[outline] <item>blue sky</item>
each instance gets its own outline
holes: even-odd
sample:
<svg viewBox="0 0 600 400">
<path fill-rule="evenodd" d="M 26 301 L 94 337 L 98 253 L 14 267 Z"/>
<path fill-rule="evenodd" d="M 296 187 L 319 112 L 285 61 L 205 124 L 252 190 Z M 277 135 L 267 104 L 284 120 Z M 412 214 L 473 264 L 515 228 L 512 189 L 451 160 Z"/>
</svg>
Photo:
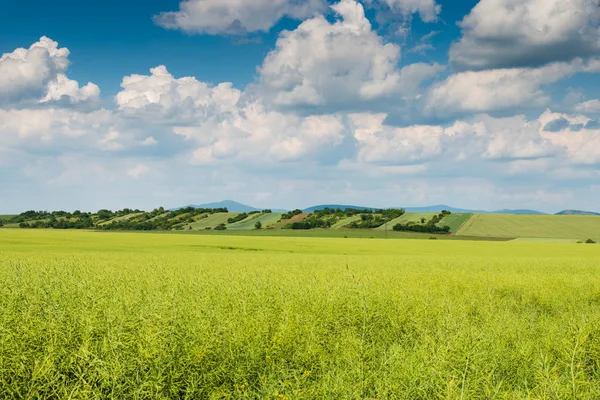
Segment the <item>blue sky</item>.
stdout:
<svg viewBox="0 0 600 400">
<path fill-rule="evenodd" d="M 204 0 L 88 3 L 69 1 L 51 4 L 36 0 L 26 3 L 9 0 L 0 5 L 0 175 L 2 182 L 0 212 L 18 212 L 27 209 L 82 209 L 171 206 L 230 198 L 260 207 L 290 208 L 337 202 L 383 207 L 442 203 L 479 209 L 526 208 L 556 211 L 566 208 L 596 209 L 600 188 L 600 25 L 600 12 L 597 0 L 482 0 L 478 1 L 404 0 Z"/>
</svg>

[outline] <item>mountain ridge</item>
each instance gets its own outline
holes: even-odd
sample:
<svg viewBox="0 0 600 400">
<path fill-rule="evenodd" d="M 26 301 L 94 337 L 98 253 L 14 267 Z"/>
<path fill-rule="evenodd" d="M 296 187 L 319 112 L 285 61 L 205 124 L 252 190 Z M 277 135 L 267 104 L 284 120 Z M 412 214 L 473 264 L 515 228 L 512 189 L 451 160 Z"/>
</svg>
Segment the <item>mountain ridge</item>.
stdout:
<svg viewBox="0 0 600 400">
<path fill-rule="evenodd" d="M 396 208 L 405 208 L 406 212 L 419 213 L 437 213 L 446 210 L 456 213 L 489 214 L 505 214 L 528 215 L 552 215 L 540 211 L 528 209 L 504 209 L 491 211 L 459 208 L 441 204 L 443 205 L 437 205 L 413 207 L 393 207 Z M 231 200 L 223 200 L 225 201 L 207 203 L 198 205 L 191 205 L 170 209 L 175 210 L 186 207 L 203 208 L 226 208 L 231 212 L 244 212 L 261 211 L 262 209 L 258 208 Z M 362 210 L 364 209 L 373 210 L 380 209 L 377 207 L 337 204 L 321 204 L 302 209 L 303 212 L 310 213 L 327 208 L 340 209 L 344 210 L 349 208 Z M 575 215 L 600 216 L 600 213 L 590 211 L 574 210 L 563 210 L 553 215 Z M 273 209 L 272 212 L 285 212 L 290 211 L 285 209 Z"/>
</svg>

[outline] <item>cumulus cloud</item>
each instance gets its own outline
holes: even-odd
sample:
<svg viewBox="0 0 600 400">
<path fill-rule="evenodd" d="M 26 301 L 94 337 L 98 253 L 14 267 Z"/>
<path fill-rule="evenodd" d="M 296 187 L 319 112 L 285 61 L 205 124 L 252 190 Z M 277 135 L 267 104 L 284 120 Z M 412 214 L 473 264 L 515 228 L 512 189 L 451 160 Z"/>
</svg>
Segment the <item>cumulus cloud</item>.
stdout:
<svg viewBox="0 0 600 400">
<path fill-rule="evenodd" d="M 483 114 L 470 120 L 459 120 L 448 126 L 428 125 L 417 125 L 405 127 L 395 127 L 384 124 L 387 114 L 352 114 L 351 118 L 354 135 L 359 149 L 357 159 L 360 163 L 393 166 L 424 164 L 431 163 L 436 166 L 443 166 L 444 170 L 456 168 L 455 172 L 470 173 L 486 170 L 483 166 L 487 162 L 513 162 L 557 157 L 568 150 L 564 140 L 571 132 L 553 136 L 544 131 L 546 115 L 542 115 L 539 119 L 529 121 L 523 116 L 495 118 Z M 480 165 L 473 171 L 465 171 L 465 165 Z M 582 134 L 590 139 L 596 136 L 588 131 Z"/>
<path fill-rule="evenodd" d="M 594 126 L 590 123 L 593 120 L 583 115 L 572 115 L 561 113 L 554 113 L 548 110 L 540 116 L 539 120 L 542 126 L 541 136 L 552 142 L 552 143 L 565 149 L 570 163 L 577 165 L 585 165 L 600 166 L 600 126 Z M 561 120 L 568 121 L 557 129 L 548 129 L 554 122 Z"/>
<path fill-rule="evenodd" d="M 576 111 L 583 113 L 594 114 L 600 114 L 600 100 L 596 99 L 588 101 L 579 104 L 575 107 Z"/>
<path fill-rule="evenodd" d="M 552 84 L 583 70 L 583 64 L 580 59 L 569 63 L 555 63 L 539 68 L 513 68 L 463 72 L 452 75 L 442 82 L 431 87 L 426 96 L 424 107 L 426 113 L 430 115 L 445 116 L 460 113 L 473 112 L 477 113 L 511 109 L 517 107 L 545 107 L 550 102 L 550 98 L 543 90 L 544 85 Z"/>
<path fill-rule="evenodd" d="M 296 30 L 282 32 L 273 51 L 269 53 L 259 71 L 259 85 L 265 97 L 273 99 L 274 103 L 281 105 L 307 105 L 311 106 L 341 104 L 351 102 L 372 100 L 403 92 L 415 91 L 423 81 L 436 75 L 440 71 L 440 66 L 422 64 L 406 67 L 401 70 L 397 67 L 400 57 L 400 47 L 392 43 L 387 43 L 373 31 L 362 5 L 353 0 L 343 0 L 331 7 L 340 19 L 332 23 L 321 15 L 303 22 Z"/>
<path fill-rule="evenodd" d="M 449 56 L 452 63 L 459 68 L 470 69 L 480 69 L 522 67 L 534 67 L 557 61 L 569 61 L 577 57 L 585 57 L 600 53 L 600 4 L 598 0 L 481 0 L 459 24 L 463 34 L 461 39 L 451 47 Z"/>
<path fill-rule="evenodd" d="M 68 57 L 70 53 L 67 48 L 59 48 L 58 43 L 44 36 L 37 42 L 31 45 L 29 49 L 19 48 L 10 53 L 3 54 L 0 58 L 0 105 L 15 104 L 39 101 L 44 102 L 61 100 L 74 103 L 97 98 L 100 92 L 99 87 L 91 83 L 81 88 L 78 83 L 67 78 L 65 73 L 69 65 Z"/>
<path fill-rule="evenodd" d="M 162 66 L 151 69 L 151 75 L 134 75 L 123 78 L 122 91 L 117 94 L 116 100 L 119 107 L 129 118 L 136 117 L 148 122 L 160 120 L 161 124 L 174 135 L 184 138 L 190 146 L 195 146 L 191 159 L 196 164 L 208 164 L 222 161 L 242 159 L 259 163 L 266 161 L 295 161 L 305 158 L 317 159 L 330 146 L 334 147 L 342 143 L 344 127 L 339 115 L 323 115 L 302 117 L 292 112 L 283 113 L 267 109 L 261 100 L 242 98 L 244 94 L 227 83 L 211 86 L 192 77 L 175 78 Z"/>
<path fill-rule="evenodd" d="M 100 88 L 91 82 L 81 88 L 78 82 L 70 79 L 65 74 L 58 74 L 55 80 L 48 83 L 46 96 L 40 102 L 65 101 L 69 103 L 78 103 L 99 98 L 100 94 Z"/>
<path fill-rule="evenodd" d="M 219 34 L 240 34 L 248 32 L 267 31 L 281 19 L 285 17 L 301 20 L 311 16 L 316 12 L 325 10 L 325 0 L 305 0 L 301 1 L 293 0 L 183 0 L 179 6 L 179 11 L 171 12 L 164 12 L 158 15 L 154 19 L 157 24 L 168 29 L 178 29 L 190 33 Z"/>
<path fill-rule="evenodd" d="M 441 137 L 444 133 L 443 128 L 438 126 L 415 126 L 404 128 L 387 127 L 383 124 L 387 114 L 354 114 L 350 116 L 354 126 L 354 136 L 359 145 L 358 160 L 365 163 L 372 163 L 394 165 L 404 165 L 411 164 L 428 159 L 440 154 L 442 150 Z"/>
<path fill-rule="evenodd" d="M 261 103 L 252 103 L 227 116 L 216 116 L 210 120 L 201 122 L 198 126 L 175 128 L 175 132 L 196 143 L 197 148 L 193 153 L 193 162 L 200 164 L 212 164 L 220 161 L 230 163 L 245 162 L 251 164 L 260 164 L 286 161 L 319 160 L 333 148 L 341 144 L 344 138 L 344 126 L 339 115 L 325 115 L 302 117 L 292 113 L 282 113 L 265 110 Z"/>
<path fill-rule="evenodd" d="M 242 92 L 234 88 L 231 83 L 222 83 L 214 87 L 193 77 L 174 78 L 163 65 L 150 69 L 151 75 L 133 75 L 124 77 L 121 86 L 123 90 L 116 95 L 116 102 L 120 109 L 127 112 L 138 112 L 145 111 L 155 115 L 159 114 L 165 117 L 174 117 L 181 121 L 212 113 L 222 113 L 235 110 Z"/>
<path fill-rule="evenodd" d="M 436 20 L 441 10 L 441 6 L 436 3 L 436 0 L 379 0 L 385 4 L 393 11 L 399 12 L 403 15 L 407 17 L 413 14 L 419 14 L 420 18 L 425 22 L 431 22 Z"/>
</svg>

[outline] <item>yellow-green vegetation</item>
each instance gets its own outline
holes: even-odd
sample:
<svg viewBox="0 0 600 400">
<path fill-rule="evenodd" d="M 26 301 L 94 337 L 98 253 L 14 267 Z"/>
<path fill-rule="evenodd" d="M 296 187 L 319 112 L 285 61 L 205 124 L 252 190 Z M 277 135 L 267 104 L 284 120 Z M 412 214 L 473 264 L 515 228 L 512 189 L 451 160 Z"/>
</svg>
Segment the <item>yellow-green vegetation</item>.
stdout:
<svg viewBox="0 0 600 400">
<path fill-rule="evenodd" d="M 444 218 L 437 226 L 450 226 L 450 233 L 454 233 L 458 232 L 463 225 L 466 224 L 473 215 L 474 214 L 462 213 L 454 213 L 444 217 Z"/>
<path fill-rule="evenodd" d="M 114 218 L 103 222 L 99 222 L 98 225 L 101 226 L 105 225 L 111 222 L 116 222 L 127 221 L 132 220 L 138 218 L 144 214 L 145 213 L 134 213 L 130 214 L 119 217 Z M 154 219 L 157 217 L 153 218 Z"/>
<path fill-rule="evenodd" d="M 233 230 L 251 230 L 256 229 L 255 226 L 257 222 L 261 222 L 262 228 L 266 228 L 270 225 L 275 224 L 280 220 L 283 213 L 268 213 L 266 214 L 254 214 L 249 216 L 246 220 L 233 224 L 227 226 L 228 229 Z"/>
<path fill-rule="evenodd" d="M 419 224 L 423 224 L 423 219 L 426 221 L 424 222 L 431 221 L 429 220 L 439 213 L 405 213 L 405 214 L 376 229 L 381 230 L 392 230 L 394 226 L 400 223 L 403 224 L 412 223 Z"/>
<path fill-rule="evenodd" d="M 457 235 L 470 236 L 480 236 L 506 238 L 536 238 L 583 240 L 591 239 L 600 240 L 600 216 L 554 215 L 501 215 L 475 214 L 458 230 Z"/>
<path fill-rule="evenodd" d="M 361 216 L 359 215 L 354 215 L 354 216 L 343 218 L 332 226 L 331 228 L 334 229 L 340 229 L 345 227 L 353 222 L 356 222 L 361 220 Z"/>
<path fill-rule="evenodd" d="M 184 229 L 189 229 L 189 227 L 195 230 L 203 230 L 206 228 L 213 228 L 221 224 L 227 224 L 228 219 L 240 214 L 241 213 L 218 213 L 214 214 L 207 215 L 207 217 L 198 219 L 196 222 L 186 225 Z"/>
<path fill-rule="evenodd" d="M 408 399 L 597 399 L 600 392 L 600 245 L 557 243 L 477 242 L 221 236 L 0 229 L 0 398 L 237 399 L 397 398 Z"/>
</svg>

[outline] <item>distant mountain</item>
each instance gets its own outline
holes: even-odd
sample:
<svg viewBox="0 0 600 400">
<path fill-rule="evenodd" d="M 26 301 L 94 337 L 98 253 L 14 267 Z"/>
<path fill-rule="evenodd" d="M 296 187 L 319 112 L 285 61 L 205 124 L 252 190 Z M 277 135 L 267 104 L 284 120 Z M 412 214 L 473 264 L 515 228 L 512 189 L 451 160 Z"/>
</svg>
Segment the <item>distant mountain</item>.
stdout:
<svg viewBox="0 0 600 400">
<path fill-rule="evenodd" d="M 328 205 L 320 205 L 307 208 L 302 211 L 305 213 L 312 213 L 316 211 L 320 211 L 325 209 L 326 208 L 335 209 L 339 208 L 343 210 L 350 209 L 355 209 L 360 210 L 371 209 L 375 209 L 371 207 L 358 206 L 346 205 L 334 204 L 330 204 Z"/>
<path fill-rule="evenodd" d="M 407 212 L 416 213 L 438 213 L 444 210 L 450 211 L 453 213 L 487 213 L 486 211 L 478 210 L 473 210 L 457 208 L 446 205 L 432 205 L 434 206 L 414 207 L 407 207 L 405 208 Z"/>
<path fill-rule="evenodd" d="M 413 207 L 405 207 L 406 211 L 412 213 L 438 213 L 444 210 L 450 211 L 454 213 L 498 214 L 520 214 L 541 215 L 545 213 L 534 210 L 520 209 L 512 210 L 508 209 L 493 211 L 475 210 L 458 208 L 445 205 L 431 205 L 433 206 Z M 196 205 L 189 205 L 185 207 L 204 208 L 226 208 L 231 212 L 242 212 L 261 211 L 262 209 L 257 208 L 230 200 L 225 201 Z M 375 210 L 378 208 L 363 206 L 335 204 L 327 204 L 310 207 L 302 211 L 309 214 L 327 208 L 335 209 L 339 208 L 343 210 L 348 209 L 355 209 L 362 210 L 366 209 Z M 575 210 L 566 210 L 557 215 L 600 215 L 595 213 Z M 272 212 L 285 212 L 288 210 L 273 209 Z M 183 207 L 173 208 L 175 210 Z"/>
<path fill-rule="evenodd" d="M 495 214 L 509 214 L 528 215 L 545 215 L 545 213 L 534 210 L 522 209 L 513 210 L 507 209 L 503 209 L 505 210 L 500 210 L 492 212 L 490 213 Z"/>
<path fill-rule="evenodd" d="M 241 212 L 262 211 L 262 209 L 257 208 L 230 200 L 227 200 L 219 202 L 209 203 L 198 205 L 189 205 L 181 208 L 189 207 L 200 208 L 212 209 L 223 208 L 227 208 L 229 212 Z M 287 210 L 279 210 L 273 209 L 272 212 L 284 212 Z"/>
<path fill-rule="evenodd" d="M 572 215 L 591 216 L 600 216 L 600 213 L 590 212 L 591 211 L 573 210 L 565 210 L 555 214 L 558 215 Z"/>
</svg>

